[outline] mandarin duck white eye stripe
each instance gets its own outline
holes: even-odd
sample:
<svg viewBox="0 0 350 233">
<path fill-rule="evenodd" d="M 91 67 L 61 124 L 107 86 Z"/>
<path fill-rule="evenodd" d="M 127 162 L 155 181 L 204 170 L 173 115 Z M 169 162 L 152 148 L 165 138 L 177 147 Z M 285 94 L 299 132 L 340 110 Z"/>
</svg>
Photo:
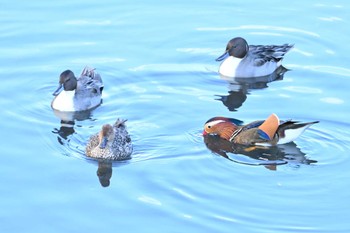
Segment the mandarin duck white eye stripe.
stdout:
<svg viewBox="0 0 350 233">
<path fill-rule="evenodd" d="M 211 127 L 220 123 L 225 122 L 222 120 L 216 120 L 211 122 L 210 122 L 206 124 L 208 128 L 212 128 Z"/>
</svg>

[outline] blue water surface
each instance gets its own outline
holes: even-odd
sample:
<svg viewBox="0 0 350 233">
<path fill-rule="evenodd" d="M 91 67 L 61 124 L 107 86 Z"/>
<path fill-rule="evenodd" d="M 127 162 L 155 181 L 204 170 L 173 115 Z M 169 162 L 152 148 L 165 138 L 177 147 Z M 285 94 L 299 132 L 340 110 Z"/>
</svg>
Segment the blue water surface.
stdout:
<svg viewBox="0 0 350 233">
<path fill-rule="evenodd" d="M 343 0 L 327 1 L 317 0 L 288 2 L 275 0 L 271 1 L 110 1 L 14 1 L 3 2 L 0 11 L 0 71 L 2 75 L 0 89 L 1 124 L 0 203 L 0 232 L 243 232 L 350 232 L 350 184 L 350 125 L 347 120 L 350 113 L 349 91 L 350 85 L 349 48 L 350 2 Z M 264 118 L 275 112 L 282 119 L 293 119 L 303 121 L 319 121 L 293 143 L 274 152 L 222 151 L 202 137 L 203 124 L 211 117 L 221 115 L 235 118 L 247 122 Z M 227 40 L 242 35 L 250 44 L 295 44 L 294 48 L 286 55 L 283 64 L 288 70 L 280 79 L 249 82 L 223 79 L 217 72 L 219 64 L 214 60 L 225 51 Z M 57 87 L 59 73 L 69 68 L 78 75 L 86 65 L 94 67 L 102 76 L 105 86 L 102 105 L 88 114 L 62 116 L 51 109 L 52 94 Z M 87 140 L 106 123 L 112 123 L 118 118 L 128 119 L 127 126 L 134 144 L 133 159 L 123 162 L 105 163 L 86 158 L 84 151 Z M 103 173 L 109 180 L 109 187 L 103 187 L 97 175 Z"/>
</svg>

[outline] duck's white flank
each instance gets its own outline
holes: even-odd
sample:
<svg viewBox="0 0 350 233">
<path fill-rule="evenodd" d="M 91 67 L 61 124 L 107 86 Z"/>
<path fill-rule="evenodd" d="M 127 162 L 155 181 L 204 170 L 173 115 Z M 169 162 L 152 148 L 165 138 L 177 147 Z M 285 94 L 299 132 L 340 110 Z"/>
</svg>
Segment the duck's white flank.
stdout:
<svg viewBox="0 0 350 233">
<path fill-rule="evenodd" d="M 303 127 L 295 129 L 291 129 L 285 130 L 285 137 L 283 138 L 279 138 L 278 144 L 285 144 L 293 141 L 301 135 L 307 128 L 311 126 L 311 124 L 307 125 L 306 125 Z"/>
<path fill-rule="evenodd" d="M 263 64 L 264 65 L 259 66 L 255 65 L 253 60 L 252 59 L 244 58 L 243 59 L 232 57 L 234 56 L 229 56 L 224 60 L 220 66 L 219 71 L 219 73 L 225 76 L 230 77 L 256 77 L 265 76 L 270 74 L 273 72 L 280 66 L 281 62 L 268 61 Z"/>
</svg>

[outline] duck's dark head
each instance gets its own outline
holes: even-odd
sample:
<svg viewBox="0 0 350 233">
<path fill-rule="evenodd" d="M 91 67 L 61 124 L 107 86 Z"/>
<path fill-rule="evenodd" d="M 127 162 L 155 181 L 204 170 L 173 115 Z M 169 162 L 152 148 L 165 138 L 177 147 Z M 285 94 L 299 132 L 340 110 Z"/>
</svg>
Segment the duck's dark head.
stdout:
<svg viewBox="0 0 350 233">
<path fill-rule="evenodd" d="M 59 86 L 55 92 L 52 94 L 55 96 L 57 96 L 60 92 L 62 88 L 66 91 L 72 91 L 76 89 L 77 87 L 77 80 L 74 74 L 71 70 L 66 70 L 60 74 L 59 82 Z"/>
<path fill-rule="evenodd" d="M 249 47 L 247 42 L 244 38 L 240 37 L 235 37 L 228 42 L 226 48 L 225 53 L 216 59 L 216 61 L 221 61 L 225 59 L 229 56 L 232 56 L 238 58 L 244 58 L 248 52 L 249 51 Z"/>
</svg>

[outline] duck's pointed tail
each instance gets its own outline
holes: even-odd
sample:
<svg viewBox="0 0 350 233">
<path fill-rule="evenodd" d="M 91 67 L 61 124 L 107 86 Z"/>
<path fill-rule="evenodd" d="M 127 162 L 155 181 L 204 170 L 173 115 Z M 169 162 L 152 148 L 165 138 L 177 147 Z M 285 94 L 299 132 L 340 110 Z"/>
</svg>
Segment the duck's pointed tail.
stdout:
<svg viewBox="0 0 350 233">
<path fill-rule="evenodd" d="M 114 127 L 119 128 L 117 127 L 124 126 L 126 121 L 128 120 L 126 119 L 119 119 L 119 117 L 115 123 L 114 122 Z"/>
<path fill-rule="evenodd" d="M 299 122 L 289 120 L 281 124 L 277 131 L 279 138 L 278 144 L 283 144 L 288 143 L 293 141 L 297 138 L 308 128 L 312 125 L 320 122 L 318 121 L 302 123 L 297 123 Z"/>
<path fill-rule="evenodd" d="M 92 77 L 92 79 L 95 75 L 95 69 L 97 68 L 94 68 L 87 66 L 82 70 L 81 75 L 81 76 L 85 76 Z"/>
</svg>

